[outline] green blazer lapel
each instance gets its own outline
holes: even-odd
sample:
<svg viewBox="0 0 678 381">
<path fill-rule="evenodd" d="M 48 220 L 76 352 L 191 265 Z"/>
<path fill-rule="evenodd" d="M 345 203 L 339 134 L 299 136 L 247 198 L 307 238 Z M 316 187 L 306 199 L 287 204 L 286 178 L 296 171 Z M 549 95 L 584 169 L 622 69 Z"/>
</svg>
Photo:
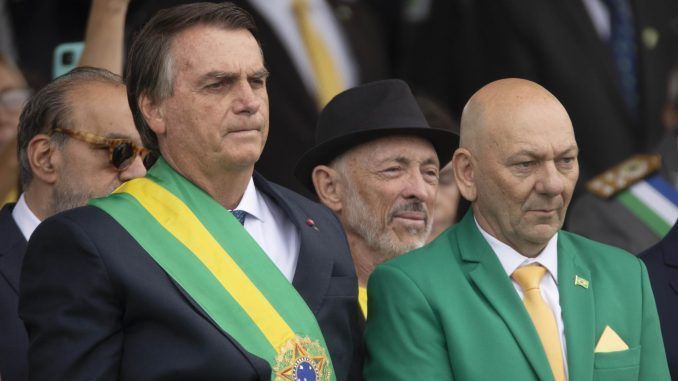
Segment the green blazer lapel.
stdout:
<svg viewBox="0 0 678 381">
<path fill-rule="evenodd" d="M 457 230 L 460 253 L 463 260 L 469 263 L 477 262 L 477 266 L 467 265 L 469 277 L 503 320 L 531 366 L 539 380 L 552 380 L 553 376 L 546 356 L 535 328 L 521 300 L 495 254 L 476 226 L 471 212 L 469 212 L 461 222 Z"/>
<path fill-rule="evenodd" d="M 592 288 L 595 288 L 595 279 L 591 279 L 591 272 L 579 255 L 593 255 L 597 253 L 578 253 L 571 243 L 566 233 L 560 232 L 558 239 L 558 287 L 566 340 L 569 380 L 593 380 L 595 336 L 595 325 L 594 296 Z M 579 282 L 575 284 L 576 276 L 588 282 Z"/>
</svg>

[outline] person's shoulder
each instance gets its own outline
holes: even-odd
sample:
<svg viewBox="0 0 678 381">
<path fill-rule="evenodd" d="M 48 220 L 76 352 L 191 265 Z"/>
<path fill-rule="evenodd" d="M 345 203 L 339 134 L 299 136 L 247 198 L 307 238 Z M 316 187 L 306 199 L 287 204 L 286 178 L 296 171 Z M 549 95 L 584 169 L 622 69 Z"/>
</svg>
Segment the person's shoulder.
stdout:
<svg viewBox="0 0 678 381">
<path fill-rule="evenodd" d="M 678 266 L 678 221 L 676 221 L 670 231 L 661 240 L 638 255 L 638 257 L 642 259 L 648 267 L 661 267 L 669 265 L 672 266 Z"/>
<path fill-rule="evenodd" d="M 51 242 L 55 244 L 71 238 L 86 236 L 93 237 L 99 235 L 105 236 L 113 230 L 112 227 L 117 224 L 113 218 L 105 212 L 97 207 L 87 205 L 61 212 L 47 218 L 40 223 L 31 237 L 30 242 L 39 241 Z"/>
</svg>

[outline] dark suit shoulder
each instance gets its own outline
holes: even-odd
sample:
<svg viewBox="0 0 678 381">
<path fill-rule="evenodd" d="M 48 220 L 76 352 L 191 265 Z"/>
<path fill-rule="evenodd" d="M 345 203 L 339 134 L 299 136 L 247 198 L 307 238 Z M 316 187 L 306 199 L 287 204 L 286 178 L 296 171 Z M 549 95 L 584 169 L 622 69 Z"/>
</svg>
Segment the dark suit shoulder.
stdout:
<svg viewBox="0 0 678 381">
<path fill-rule="evenodd" d="M 672 228 L 661 241 L 660 241 L 640 254 L 638 255 L 649 267 L 653 264 L 658 266 L 662 266 L 666 263 L 669 263 L 678 268 L 678 220 Z"/>
</svg>

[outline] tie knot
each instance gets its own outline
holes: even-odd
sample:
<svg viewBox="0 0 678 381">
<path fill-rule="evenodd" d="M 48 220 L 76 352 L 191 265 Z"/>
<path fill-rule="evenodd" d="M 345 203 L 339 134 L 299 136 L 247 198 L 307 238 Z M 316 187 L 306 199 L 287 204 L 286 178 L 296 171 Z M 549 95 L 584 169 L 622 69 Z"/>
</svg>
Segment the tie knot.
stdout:
<svg viewBox="0 0 678 381">
<path fill-rule="evenodd" d="M 519 285 L 524 293 L 532 289 L 539 289 L 540 283 L 542 279 L 546 272 L 546 268 L 537 264 L 533 264 L 535 265 L 530 265 L 521 267 L 517 269 L 513 272 L 512 277 Z"/>
<path fill-rule="evenodd" d="M 231 212 L 238 221 L 243 225 L 244 225 L 246 214 L 247 216 L 247 212 L 242 210 L 232 210 Z"/>
</svg>

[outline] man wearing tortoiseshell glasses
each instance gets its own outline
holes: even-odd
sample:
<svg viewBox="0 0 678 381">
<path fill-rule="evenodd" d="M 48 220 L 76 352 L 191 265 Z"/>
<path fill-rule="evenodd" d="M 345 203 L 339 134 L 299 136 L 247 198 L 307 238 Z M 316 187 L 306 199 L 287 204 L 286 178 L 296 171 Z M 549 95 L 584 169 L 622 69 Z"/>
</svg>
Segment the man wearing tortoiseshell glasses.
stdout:
<svg viewBox="0 0 678 381">
<path fill-rule="evenodd" d="M 102 69 L 79 68 L 53 81 L 29 100 L 20 117 L 18 145 L 21 183 L 24 191 L 16 204 L 7 204 L 0 212 L 0 322 L 0 377 L 4 380 L 27 380 L 27 367 L 26 363 L 28 340 L 22 323 L 17 312 L 20 268 L 28 240 L 40 221 L 59 212 L 86 204 L 88 199 L 109 194 L 124 181 L 146 174 L 141 158 L 146 152 L 141 146 L 127 101 L 125 89 L 120 77 Z"/>
</svg>

